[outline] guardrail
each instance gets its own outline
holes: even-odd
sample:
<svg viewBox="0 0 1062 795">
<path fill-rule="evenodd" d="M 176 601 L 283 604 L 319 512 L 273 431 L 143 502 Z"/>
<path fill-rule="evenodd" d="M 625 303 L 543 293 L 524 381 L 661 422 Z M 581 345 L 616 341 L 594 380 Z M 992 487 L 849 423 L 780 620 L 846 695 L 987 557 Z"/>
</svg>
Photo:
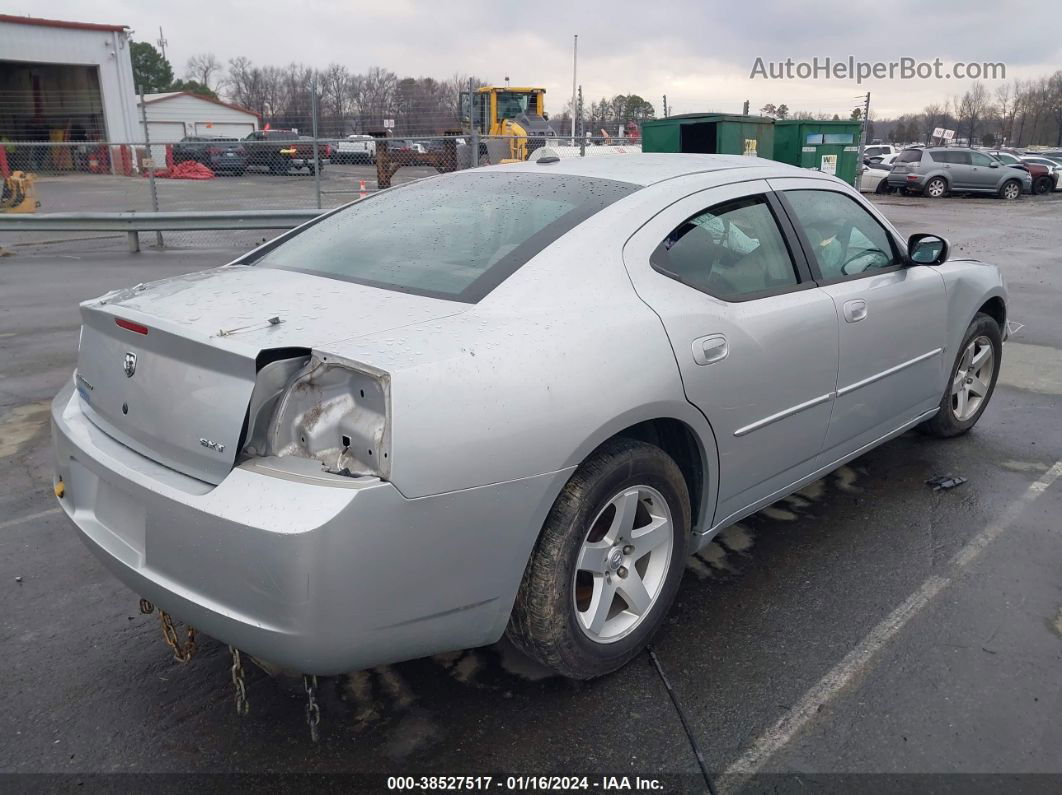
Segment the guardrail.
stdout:
<svg viewBox="0 0 1062 795">
<path fill-rule="evenodd" d="M 290 229 L 319 216 L 324 211 L 316 209 L 284 209 L 280 210 L 260 210 L 195 212 L 46 213 L 37 215 L 22 214 L 0 215 L 0 232 L 53 231 L 124 232 L 128 235 L 130 253 L 140 251 L 139 233 L 153 231 Z"/>
</svg>

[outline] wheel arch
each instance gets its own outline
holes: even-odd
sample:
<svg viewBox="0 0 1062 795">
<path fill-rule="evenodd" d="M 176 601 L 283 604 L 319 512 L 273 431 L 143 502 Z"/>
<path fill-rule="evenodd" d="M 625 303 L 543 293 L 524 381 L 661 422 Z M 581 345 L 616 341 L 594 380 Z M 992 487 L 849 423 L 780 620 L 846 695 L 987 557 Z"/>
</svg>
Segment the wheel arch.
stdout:
<svg viewBox="0 0 1062 795">
<path fill-rule="evenodd" d="M 601 426 L 574 450 L 568 465 L 579 465 L 605 443 L 616 438 L 632 438 L 660 447 L 676 461 L 686 481 L 691 500 L 691 513 L 695 532 L 710 527 L 714 515 L 718 481 L 718 453 L 713 430 L 705 417 L 690 404 L 676 404 L 665 407 L 656 406 L 626 413 Z"/>
<path fill-rule="evenodd" d="M 1000 327 L 1002 333 L 1006 328 L 1006 304 L 1002 297 L 997 295 L 990 298 L 981 305 L 977 311 L 988 315 L 994 319 Z"/>
</svg>

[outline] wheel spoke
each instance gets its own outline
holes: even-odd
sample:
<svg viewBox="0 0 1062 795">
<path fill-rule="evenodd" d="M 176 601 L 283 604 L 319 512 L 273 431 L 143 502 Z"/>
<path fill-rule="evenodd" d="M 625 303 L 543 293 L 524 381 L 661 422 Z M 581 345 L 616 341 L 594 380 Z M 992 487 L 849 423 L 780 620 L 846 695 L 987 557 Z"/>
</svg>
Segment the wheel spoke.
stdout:
<svg viewBox="0 0 1062 795">
<path fill-rule="evenodd" d="M 961 370 L 957 371 L 952 383 L 952 394 L 955 395 L 959 393 L 964 388 L 966 373 L 960 369 Z"/>
<path fill-rule="evenodd" d="M 650 607 L 652 599 L 637 571 L 632 569 L 625 578 L 618 578 L 614 580 L 616 590 L 627 604 L 629 611 L 637 615 L 641 615 Z"/>
<path fill-rule="evenodd" d="M 606 536 L 603 540 L 608 542 L 613 543 L 620 537 L 630 538 L 639 504 L 639 490 L 631 489 L 616 498 L 613 502 L 616 507 L 615 515 Z"/>
<path fill-rule="evenodd" d="M 576 565 L 577 571 L 585 571 L 602 575 L 608 570 L 607 557 L 612 545 L 605 542 L 585 543 L 580 552 Z"/>
<path fill-rule="evenodd" d="M 981 368 L 992 359 L 993 354 L 993 350 L 991 346 L 984 346 L 981 350 L 973 355 L 971 361 L 971 367 L 975 372 L 980 371 Z"/>
<path fill-rule="evenodd" d="M 973 395 L 982 397 L 988 394 L 988 385 L 981 379 L 976 377 L 972 377 L 972 382 L 967 385 L 968 392 Z"/>
<path fill-rule="evenodd" d="M 672 533 L 671 523 L 667 517 L 661 516 L 653 516 L 651 522 L 643 528 L 639 528 L 633 531 L 631 539 L 632 543 L 635 548 L 634 559 L 638 560 L 646 554 L 667 541 Z"/>
<path fill-rule="evenodd" d="M 960 420 L 965 418 L 965 414 L 966 410 L 968 393 L 964 385 L 956 394 L 955 414 Z"/>
<path fill-rule="evenodd" d="M 580 614 L 580 618 L 587 630 L 598 635 L 606 623 L 614 598 L 616 590 L 614 580 L 610 582 L 603 576 L 594 578 L 593 593 L 587 611 Z"/>
</svg>

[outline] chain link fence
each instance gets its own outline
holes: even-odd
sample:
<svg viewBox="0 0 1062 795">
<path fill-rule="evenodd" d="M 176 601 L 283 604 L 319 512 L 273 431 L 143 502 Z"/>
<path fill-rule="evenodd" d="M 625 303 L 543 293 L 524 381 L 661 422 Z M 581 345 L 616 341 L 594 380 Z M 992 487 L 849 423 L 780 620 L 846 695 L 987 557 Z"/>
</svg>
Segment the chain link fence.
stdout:
<svg viewBox="0 0 1062 795">
<path fill-rule="evenodd" d="M 615 156 L 641 151 L 638 142 L 623 138 L 555 136 L 486 136 L 471 134 L 395 137 L 360 134 L 326 137 L 302 136 L 295 130 L 260 130 L 243 137 L 200 134 L 169 142 L 147 140 L 132 143 L 99 141 L 0 141 L 8 171 L 32 174 L 32 199 L 39 203 L 36 213 L 195 211 L 314 208 L 329 209 L 366 196 L 375 191 L 441 173 L 537 159 L 547 151 L 561 158 Z M 193 246 L 244 249 L 272 236 L 270 232 L 203 232 L 169 232 L 144 241 L 171 247 Z M 0 243 L 12 246 L 105 237 L 99 234 L 53 233 L 6 233 Z"/>
</svg>

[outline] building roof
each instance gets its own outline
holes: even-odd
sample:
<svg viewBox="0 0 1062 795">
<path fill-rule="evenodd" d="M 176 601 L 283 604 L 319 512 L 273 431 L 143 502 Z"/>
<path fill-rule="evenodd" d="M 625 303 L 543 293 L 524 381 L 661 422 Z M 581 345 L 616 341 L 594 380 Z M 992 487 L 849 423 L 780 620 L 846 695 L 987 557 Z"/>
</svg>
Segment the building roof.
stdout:
<svg viewBox="0 0 1062 795">
<path fill-rule="evenodd" d="M 144 96 L 144 104 L 148 105 L 182 96 L 186 96 L 252 115 L 260 118 L 261 114 L 242 106 L 216 99 L 207 96 L 186 91 L 174 91 L 146 94 Z"/>
<path fill-rule="evenodd" d="M 117 25 L 59 20 L 4 14 L 0 14 L 0 23 L 18 24 L 81 30 L 116 32 L 122 32 L 129 29 L 127 25 Z"/>
</svg>

